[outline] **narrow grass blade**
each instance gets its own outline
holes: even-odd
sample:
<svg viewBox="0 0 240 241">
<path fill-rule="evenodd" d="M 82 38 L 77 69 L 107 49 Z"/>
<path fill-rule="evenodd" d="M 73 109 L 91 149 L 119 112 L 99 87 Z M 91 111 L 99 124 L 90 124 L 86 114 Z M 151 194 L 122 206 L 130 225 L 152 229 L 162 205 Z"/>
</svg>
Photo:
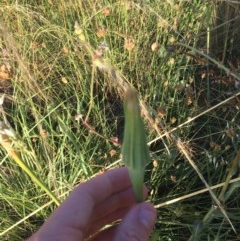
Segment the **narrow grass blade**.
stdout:
<svg viewBox="0 0 240 241">
<path fill-rule="evenodd" d="M 0 121 L 0 143 L 4 148 L 12 159 L 16 162 L 23 171 L 28 174 L 28 175 L 36 185 L 37 185 L 45 191 L 45 192 L 56 204 L 58 207 L 60 204 L 60 202 L 51 191 L 32 171 L 24 162 L 21 158 L 17 151 L 11 146 L 13 146 L 13 142 L 12 137 L 13 139 L 15 135 L 13 131 L 4 123 Z"/>
</svg>

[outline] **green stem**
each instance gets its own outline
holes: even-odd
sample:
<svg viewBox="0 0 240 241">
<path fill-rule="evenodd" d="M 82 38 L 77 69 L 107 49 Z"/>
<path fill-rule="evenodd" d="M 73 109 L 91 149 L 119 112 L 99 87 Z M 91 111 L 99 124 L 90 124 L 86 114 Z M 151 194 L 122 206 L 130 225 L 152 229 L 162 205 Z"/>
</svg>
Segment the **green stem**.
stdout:
<svg viewBox="0 0 240 241">
<path fill-rule="evenodd" d="M 17 153 L 13 149 L 9 149 L 7 148 L 8 153 L 14 160 L 23 170 L 23 171 L 27 173 L 28 175 L 32 180 L 32 181 L 40 187 L 42 188 L 42 190 L 46 192 L 46 193 L 56 204 L 58 207 L 60 204 L 60 202 L 50 190 L 33 172 L 30 169 L 22 160 Z"/>
<path fill-rule="evenodd" d="M 232 71 L 223 65 L 223 64 L 212 58 L 208 55 L 204 53 L 203 52 L 198 50 L 195 48 L 185 44 L 181 43 L 175 43 L 175 45 L 181 46 L 191 50 L 191 51 L 195 52 L 200 55 L 204 57 L 213 63 L 219 68 L 223 70 L 229 75 L 230 75 L 235 78 L 239 81 L 240 81 L 240 76 L 237 75 L 232 72 L 230 72 Z"/>
</svg>

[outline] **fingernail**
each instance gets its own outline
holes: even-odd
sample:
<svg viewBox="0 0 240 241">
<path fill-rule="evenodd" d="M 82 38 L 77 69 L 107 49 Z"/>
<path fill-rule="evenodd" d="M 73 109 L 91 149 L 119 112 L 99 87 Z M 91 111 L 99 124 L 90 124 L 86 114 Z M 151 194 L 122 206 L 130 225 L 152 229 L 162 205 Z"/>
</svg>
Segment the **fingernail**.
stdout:
<svg viewBox="0 0 240 241">
<path fill-rule="evenodd" d="M 149 209 L 145 208 L 140 211 L 140 220 L 143 225 L 148 229 L 151 229 L 153 226 L 155 222 L 155 219 L 156 213 L 154 209 Z"/>
</svg>

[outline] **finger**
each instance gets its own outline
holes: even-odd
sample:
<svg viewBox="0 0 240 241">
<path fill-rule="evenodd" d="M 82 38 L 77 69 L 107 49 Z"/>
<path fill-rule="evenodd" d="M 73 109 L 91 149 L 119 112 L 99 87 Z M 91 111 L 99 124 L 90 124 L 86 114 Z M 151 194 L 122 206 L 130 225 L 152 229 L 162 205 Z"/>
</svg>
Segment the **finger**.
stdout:
<svg viewBox="0 0 240 241">
<path fill-rule="evenodd" d="M 122 240 L 126 241 L 130 241 L 134 240 L 139 241 L 147 241 L 155 222 L 156 218 L 156 211 L 152 205 L 148 203 L 143 203 L 136 205 L 128 214 L 124 219 L 121 224 L 116 225 L 102 231 L 98 233 L 88 240 L 91 241 L 103 241 L 107 240 L 122 241 Z M 150 214 L 140 214 L 143 212 L 150 212 Z"/>
<path fill-rule="evenodd" d="M 118 229 L 119 224 L 115 224 L 117 225 L 112 226 L 109 228 L 103 230 L 99 232 L 93 236 L 89 239 L 86 240 L 91 241 L 100 241 L 113 240 L 117 229 Z"/>
<path fill-rule="evenodd" d="M 69 196 L 53 213 L 41 228 L 38 232 L 38 236 L 42 234 L 47 237 L 49 235 L 59 234 L 61 237 L 61 233 L 65 230 L 70 230 L 78 236 L 78 240 L 87 227 L 89 221 L 95 207 L 97 205 L 110 196 L 114 194 L 122 191 L 129 188 L 131 184 L 126 167 L 118 169 L 112 170 L 105 173 L 92 179 L 85 183 L 81 184 L 73 190 L 73 191 Z"/>
<path fill-rule="evenodd" d="M 115 194 L 102 201 L 102 202 L 95 206 L 93 213 L 94 213 L 94 217 L 93 221 L 96 220 L 100 219 L 105 216 L 113 212 L 119 208 L 130 206 L 131 206 L 136 203 L 136 200 L 133 189 L 134 188 L 130 187 L 129 188 Z M 144 195 L 144 199 L 146 199 L 147 195 L 147 189 L 144 185 L 143 191 Z"/>
<path fill-rule="evenodd" d="M 156 219 L 156 210 L 151 203 L 140 203 L 133 207 L 123 220 L 118 229 L 116 232 L 116 237 L 115 235 L 114 241 L 123 241 L 121 240 L 128 241 L 134 240 L 141 241 L 147 241 L 154 226 Z"/>
<path fill-rule="evenodd" d="M 54 213 L 50 218 L 58 222 L 58 219 L 61 223 L 61 226 L 66 225 L 80 229 L 84 229 L 88 222 L 96 205 L 104 200 L 113 194 L 123 190 L 130 187 L 131 184 L 128 175 L 126 168 L 122 168 L 109 171 L 88 181 L 88 182 L 81 184 L 76 188 L 74 190 L 66 200 Z"/>
<path fill-rule="evenodd" d="M 100 220 L 97 221 L 93 224 L 92 224 L 90 228 L 86 234 L 85 238 L 90 236 L 90 235 L 94 234 L 100 230 L 103 227 L 107 224 L 113 224 L 113 222 L 119 221 L 124 218 L 129 211 L 131 207 L 125 207 L 120 209 L 119 209 L 115 211 L 115 212 L 108 215 L 107 215 Z"/>
<path fill-rule="evenodd" d="M 93 219 L 90 221 L 91 225 L 88 230 L 87 234 L 92 234 L 107 224 L 111 223 L 115 221 L 123 218 L 127 212 L 136 202 L 135 196 L 132 187 L 125 190 L 123 191 L 113 195 L 106 200 L 103 201 L 103 202 L 96 206 L 93 212 Z M 147 196 L 147 189 L 148 188 L 144 187 L 144 200 Z"/>
</svg>

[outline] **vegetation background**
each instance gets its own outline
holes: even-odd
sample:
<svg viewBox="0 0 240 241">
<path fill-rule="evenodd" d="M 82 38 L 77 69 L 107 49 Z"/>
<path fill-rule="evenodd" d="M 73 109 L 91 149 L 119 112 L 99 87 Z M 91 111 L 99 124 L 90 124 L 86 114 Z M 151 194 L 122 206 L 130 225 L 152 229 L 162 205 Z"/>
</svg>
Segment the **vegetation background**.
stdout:
<svg viewBox="0 0 240 241">
<path fill-rule="evenodd" d="M 145 180 L 149 190 L 149 199 L 155 204 L 158 211 L 158 219 L 151 240 L 240 240 L 239 183 L 240 133 L 240 59 L 240 5 L 238 1 L 202 0 L 141 0 L 131 1 L 85 0 L 58 0 L 0 0 L 0 109 L 1 113 L 0 134 L 0 236 L 1 240 L 23 240 L 33 233 L 75 186 L 101 172 L 121 166 L 121 144 L 124 122 L 122 106 L 123 89 L 131 84 L 138 90 L 151 153 L 151 162 L 147 167 Z M 208 185 L 213 188 L 210 193 Z"/>
</svg>

